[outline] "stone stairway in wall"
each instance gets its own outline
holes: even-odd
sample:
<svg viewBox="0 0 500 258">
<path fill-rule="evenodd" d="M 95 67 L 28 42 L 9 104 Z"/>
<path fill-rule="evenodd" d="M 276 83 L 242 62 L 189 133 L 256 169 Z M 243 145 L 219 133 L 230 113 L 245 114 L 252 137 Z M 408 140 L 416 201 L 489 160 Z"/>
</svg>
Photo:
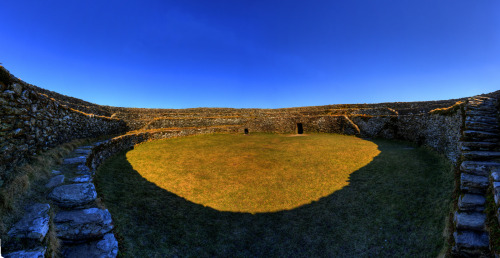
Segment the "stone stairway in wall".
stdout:
<svg viewBox="0 0 500 258">
<path fill-rule="evenodd" d="M 487 218 L 485 212 L 486 196 L 488 188 L 490 184 L 490 172 L 500 169 L 498 145 L 499 139 L 499 129 L 497 113 L 497 101 L 495 98 L 483 97 L 473 97 L 468 100 L 465 109 L 465 126 L 463 132 L 461 147 L 463 161 L 460 166 L 460 196 L 458 202 L 458 209 L 454 215 L 455 230 L 454 235 L 455 245 L 452 249 L 452 253 L 457 256 L 474 257 L 488 257 L 491 255 L 490 250 L 490 243 L 488 231 L 486 227 L 486 222 Z"/>
<path fill-rule="evenodd" d="M 53 176 L 46 186 L 49 191 L 47 199 L 51 200 L 53 206 L 57 206 L 55 215 L 52 219 L 57 236 L 62 244 L 60 249 L 62 257 L 116 257 L 118 252 L 118 244 L 112 232 L 113 225 L 110 213 L 105 209 L 99 208 L 96 202 L 97 195 L 95 187 L 92 181 L 92 174 L 85 164 L 87 157 L 93 146 L 83 146 L 76 149 L 66 158 L 58 171 L 52 171 Z M 15 224 L 9 232 L 10 238 L 15 238 L 24 243 L 30 242 L 35 244 L 28 245 L 30 249 L 8 254 L 4 257 L 44 257 L 47 248 L 43 246 L 44 240 L 49 228 L 49 213 L 50 205 L 38 203 L 29 207 L 22 220 Z"/>
</svg>

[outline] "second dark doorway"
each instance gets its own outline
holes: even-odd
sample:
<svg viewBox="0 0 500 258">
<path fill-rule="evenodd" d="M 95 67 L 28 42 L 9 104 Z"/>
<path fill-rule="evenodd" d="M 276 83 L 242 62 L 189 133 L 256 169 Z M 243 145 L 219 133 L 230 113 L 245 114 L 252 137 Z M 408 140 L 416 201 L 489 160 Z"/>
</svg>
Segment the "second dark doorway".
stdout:
<svg viewBox="0 0 500 258">
<path fill-rule="evenodd" d="M 302 123 L 297 123 L 297 134 L 303 134 L 303 127 Z"/>
</svg>

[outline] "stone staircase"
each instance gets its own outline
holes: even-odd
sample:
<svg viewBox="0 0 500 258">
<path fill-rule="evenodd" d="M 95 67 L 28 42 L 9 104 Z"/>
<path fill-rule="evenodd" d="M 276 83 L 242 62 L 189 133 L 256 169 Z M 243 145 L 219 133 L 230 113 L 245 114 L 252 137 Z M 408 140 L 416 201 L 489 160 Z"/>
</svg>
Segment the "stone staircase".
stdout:
<svg viewBox="0 0 500 258">
<path fill-rule="evenodd" d="M 455 245 L 452 249 L 452 253 L 457 256 L 474 257 L 490 257 L 490 244 L 488 232 L 486 226 L 486 214 L 484 213 L 485 207 L 487 190 L 490 184 L 489 178 L 491 172 L 500 169 L 500 163 L 496 161 L 500 158 L 500 152 L 497 151 L 499 139 L 497 109 L 498 104 L 496 98 L 482 97 L 472 97 L 467 101 L 465 113 L 465 126 L 461 144 L 462 158 L 463 160 L 460 166 L 460 188 L 461 194 L 458 201 L 458 209 L 454 215 L 455 231 L 454 233 Z"/>
<path fill-rule="evenodd" d="M 76 149 L 65 159 L 59 171 L 52 171 L 54 175 L 46 186 L 50 192 L 47 197 L 56 207 L 55 215 L 52 219 L 55 226 L 56 234 L 62 244 L 61 249 L 61 257 L 116 257 L 118 252 L 118 244 L 112 232 L 113 224 L 110 213 L 105 209 L 99 208 L 96 202 L 97 195 L 95 187 L 92 181 L 92 173 L 85 165 L 86 159 L 93 146 L 84 146 Z M 49 204 L 35 204 L 28 208 L 24 216 L 9 232 L 9 236 L 22 243 L 31 249 L 8 254 L 4 257 L 44 257 L 47 248 L 43 246 L 44 240 L 49 229 Z"/>
</svg>

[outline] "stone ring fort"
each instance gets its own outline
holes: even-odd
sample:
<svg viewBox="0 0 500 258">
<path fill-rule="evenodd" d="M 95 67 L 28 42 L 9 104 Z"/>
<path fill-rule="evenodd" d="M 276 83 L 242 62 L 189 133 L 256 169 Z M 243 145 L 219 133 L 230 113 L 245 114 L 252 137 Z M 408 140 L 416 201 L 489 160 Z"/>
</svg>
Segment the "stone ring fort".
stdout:
<svg viewBox="0 0 500 258">
<path fill-rule="evenodd" d="M 102 186 L 93 184 L 102 163 L 116 154 L 132 149 L 140 143 L 192 135 L 219 134 L 250 135 L 260 133 L 272 133 L 297 135 L 323 133 L 356 136 L 350 139 L 385 139 L 405 141 L 414 145 L 400 149 L 412 150 L 418 146 L 426 146 L 445 156 L 455 169 L 455 190 L 447 193 L 446 199 L 453 201 L 451 210 L 446 210 L 448 221 L 446 243 L 449 254 L 469 257 L 498 255 L 493 247 L 498 244 L 498 207 L 500 200 L 500 162 L 498 120 L 500 91 L 466 98 L 436 101 L 333 105 L 274 109 L 193 108 L 189 109 L 161 109 L 127 108 L 98 105 L 43 89 L 20 80 L 0 66 L 0 176 L 2 199 L 2 250 L 4 257 L 39 257 L 59 252 L 68 257 L 115 257 L 126 240 L 120 228 L 121 219 L 113 221 L 115 214 L 106 208 L 108 196 L 101 197 Z M 95 139 L 86 143 L 79 142 L 58 158 L 64 160 L 57 169 L 49 169 L 40 182 L 35 172 L 19 174 L 38 157 L 53 149 L 83 138 Z M 277 216 L 283 220 L 292 214 L 308 211 L 309 206 L 294 208 L 289 211 L 257 215 L 248 213 L 235 214 L 202 207 L 161 190 L 169 198 L 214 218 L 231 218 L 235 215 L 241 223 L 256 217 Z M 22 199 L 30 185 L 40 185 L 41 194 L 27 206 L 16 206 L 16 199 Z M 240 228 L 231 238 L 241 237 L 248 228 Z M 313 243 L 318 236 L 310 235 L 302 244 Z M 168 237 L 155 236 L 155 241 L 170 241 Z M 327 205 L 329 198 L 317 201 L 317 205 Z M 203 249 L 204 237 L 197 239 Z M 274 237 L 263 233 L 262 238 Z M 437 219 L 441 225 L 446 218 Z M 296 246 L 290 243 L 290 251 Z M 177 251 L 183 251 L 180 243 Z"/>
</svg>

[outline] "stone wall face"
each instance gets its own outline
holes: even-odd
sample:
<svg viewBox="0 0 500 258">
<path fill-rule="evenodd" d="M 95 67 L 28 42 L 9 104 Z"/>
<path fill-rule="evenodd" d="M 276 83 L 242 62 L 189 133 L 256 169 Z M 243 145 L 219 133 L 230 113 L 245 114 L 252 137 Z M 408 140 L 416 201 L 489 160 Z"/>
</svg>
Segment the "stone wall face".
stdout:
<svg viewBox="0 0 500 258">
<path fill-rule="evenodd" d="M 212 126 L 221 126 L 223 125 L 240 126 L 248 129 L 252 132 L 266 132 L 289 133 L 295 132 L 298 123 L 302 123 L 306 132 L 340 133 L 345 134 L 358 134 L 359 132 L 356 126 L 348 117 L 343 115 L 309 116 L 292 116 L 289 114 L 284 114 L 277 116 L 261 116 L 253 117 L 249 116 L 243 117 L 199 117 L 177 118 L 155 118 L 142 128 L 145 130 L 168 128 L 203 127 Z"/>
<path fill-rule="evenodd" d="M 222 126 L 220 127 L 192 128 L 188 128 L 175 130 L 163 130 L 152 132 L 142 132 L 131 134 L 122 135 L 103 142 L 92 149 L 92 153 L 88 156 L 86 164 L 89 168 L 95 171 L 102 162 L 109 157 L 121 151 L 131 149 L 137 144 L 148 141 L 193 135 L 215 133 L 236 133 L 240 131 L 241 127 Z"/>
<path fill-rule="evenodd" d="M 0 180 L 7 179 L 13 168 L 40 151 L 74 139 L 121 133 L 125 131 L 126 125 L 122 120 L 88 114 L 72 109 L 45 95 L 38 93 L 35 88 L 15 78 L 11 77 L 7 82 L 4 80 L 0 81 Z"/>
<path fill-rule="evenodd" d="M 278 120 L 285 117 L 303 117 L 364 115 L 371 116 L 402 115 L 412 115 L 428 113 L 431 110 L 450 106 L 463 99 L 456 99 L 452 100 L 433 101 L 417 102 L 403 102 L 368 104 L 343 104 L 318 106 L 272 109 L 254 109 L 218 108 L 200 108 L 178 109 L 159 109 L 137 108 L 130 108 L 90 105 L 90 103 L 83 102 L 77 107 L 82 108 L 78 110 L 96 110 L 96 114 L 100 114 L 104 113 L 123 120 L 126 122 L 130 130 L 138 130 L 143 129 L 154 120 L 159 118 L 178 119 L 210 118 L 219 117 L 237 117 L 248 120 L 258 118 L 268 118 Z M 56 93 L 50 92 L 54 98 L 61 99 L 66 103 L 70 97 L 62 96 L 58 98 Z M 152 126 L 155 128 L 161 128 L 157 126 Z"/>
<path fill-rule="evenodd" d="M 304 133 L 336 133 L 352 135 L 359 134 L 359 130 L 355 124 L 346 116 L 341 115 L 339 116 L 329 116 L 288 116 L 266 117 L 257 117 L 252 119 L 248 119 L 243 125 L 244 127 L 249 129 L 250 132 L 266 132 L 289 133 L 294 133 L 297 129 L 297 124 L 301 123 L 303 127 Z"/>
<path fill-rule="evenodd" d="M 423 114 L 411 115 L 389 116 L 352 116 L 351 119 L 358 127 L 362 137 L 374 138 L 375 137 L 390 139 L 397 139 L 409 141 L 422 145 L 426 145 L 447 156 L 451 161 L 456 162 L 460 155 L 459 147 L 460 147 L 461 128 L 463 124 L 463 113 L 462 109 L 458 109 L 455 113 L 443 115 L 441 114 Z"/>
<path fill-rule="evenodd" d="M 397 138 L 414 142 L 420 144 L 426 145 L 446 155 L 449 159 L 455 163 L 458 159 L 460 155 L 460 146 L 461 130 L 464 120 L 462 111 L 458 110 L 454 115 L 440 115 L 428 114 L 416 116 L 404 116 L 399 118 L 397 125 Z"/>
<path fill-rule="evenodd" d="M 151 129 L 168 128 L 191 127 L 209 126 L 232 125 L 242 125 L 248 119 L 240 117 L 192 117 L 190 118 L 155 118 L 148 124 L 143 128 L 147 130 Z"/>
</svg>

